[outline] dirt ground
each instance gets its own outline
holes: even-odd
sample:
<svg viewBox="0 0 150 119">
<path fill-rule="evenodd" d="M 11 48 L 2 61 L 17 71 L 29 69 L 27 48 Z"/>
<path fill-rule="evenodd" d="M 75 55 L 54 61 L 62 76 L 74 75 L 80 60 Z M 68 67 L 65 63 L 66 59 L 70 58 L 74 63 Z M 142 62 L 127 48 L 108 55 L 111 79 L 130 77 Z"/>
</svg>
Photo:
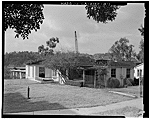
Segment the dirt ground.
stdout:
<svg viewBox="0 0 150 119">
<path fill-rule="evenodd" d="M 37 82 L 26 79 L 14 79 L 12 80 L 4 80 L 3 108 L 3 112 L 6 113 L 29 112 L 32 111 L 53 110 L 58 109 L 64 109 L 82 107 L 88 107 L 106 105 L 114 103 L 133 99 L 133 98 L 115 94 L 109 93 L 107 89 L 98 89 L 83 87 L 72 86 L 68 85 L 52 84 L 41 84 Z M 30 91 L 30 99 L 27 99 L 27 89 L 29 85 Z"/>
</svg>

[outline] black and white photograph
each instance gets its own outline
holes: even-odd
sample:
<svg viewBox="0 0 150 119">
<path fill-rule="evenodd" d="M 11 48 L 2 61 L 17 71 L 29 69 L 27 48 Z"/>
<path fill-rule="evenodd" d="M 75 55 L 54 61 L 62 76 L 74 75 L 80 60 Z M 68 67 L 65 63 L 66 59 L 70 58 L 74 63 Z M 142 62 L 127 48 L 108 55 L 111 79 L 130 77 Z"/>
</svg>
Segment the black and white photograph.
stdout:
<svg viewBox="0 0 150 119">
<path fill-rule="evenodd" d="M 43 117 L 48 115 L 52 116 L 93 117 L 110 117 L 143 118 L 144 113 L 145 113 L 143 100 L 144 88 L 144 41 L 145 37 L 144 30 L 146 26 L 145 22 L 147 17 L 146 6 L 150 2 L 125 2 L 121 1 L 116 2 L 102 1 L 61 1 L 46 2 L 38 1 L 18 2 L 2 1 L 2 24 L 3 62 L 2 68 L 3 72 L 2 85 L 2 117 L 9 116 L 19 116 L 24 118 L 26 116 L 38 116 Z"/>
</svg>

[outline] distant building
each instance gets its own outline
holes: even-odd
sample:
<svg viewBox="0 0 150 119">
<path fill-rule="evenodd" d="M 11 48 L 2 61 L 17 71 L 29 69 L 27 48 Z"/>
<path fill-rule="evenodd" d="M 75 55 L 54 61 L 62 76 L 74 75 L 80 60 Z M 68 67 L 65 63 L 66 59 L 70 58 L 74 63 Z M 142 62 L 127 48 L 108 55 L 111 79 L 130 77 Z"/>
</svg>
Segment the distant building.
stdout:
<svg viewBox="0 0 150 119">
<path fill-rule="evenodd" d="M 10 73 L 11 76 L 9 77 L 12 77 L 14 79 L 24 79 L 26 74 L 26 68 L 24 67 L 7 67 L 10 69 L 11 75 Z"/>
<path fill-rule="evenodd" d="M 144 63 L 143 63 L 136 65 L 134 68 L 134 76 L 136 79 L 140 79 L 138 78 L 143 77 L 144 71 Z"/>
</svg>

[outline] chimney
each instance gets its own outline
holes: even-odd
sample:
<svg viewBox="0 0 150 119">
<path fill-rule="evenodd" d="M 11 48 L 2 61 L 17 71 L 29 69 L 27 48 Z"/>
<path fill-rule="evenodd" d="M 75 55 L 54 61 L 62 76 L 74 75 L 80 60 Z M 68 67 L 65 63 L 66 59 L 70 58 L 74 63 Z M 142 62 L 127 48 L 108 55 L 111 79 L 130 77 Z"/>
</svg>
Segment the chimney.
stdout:
<svg viewBox="0 0 150 119">
<path fill-rule="evenodd" d="M 75 32 L 75 52 L 78 53 L 78 43 L 77 39 L 76 30 Z"/>
</svg>

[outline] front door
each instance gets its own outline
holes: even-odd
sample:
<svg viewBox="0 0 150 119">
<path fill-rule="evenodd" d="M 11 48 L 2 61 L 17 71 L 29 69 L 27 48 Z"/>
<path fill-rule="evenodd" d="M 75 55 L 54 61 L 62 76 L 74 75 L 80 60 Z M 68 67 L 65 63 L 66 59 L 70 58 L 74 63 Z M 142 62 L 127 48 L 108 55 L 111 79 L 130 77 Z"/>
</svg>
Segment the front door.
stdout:
<svg viewBox="0 0 150 119">
<path fill-rule="evenodd" d="M 39 77 L 45 78 L 45 68 L 43 67 L 39 67 Z"/>
</svg>

